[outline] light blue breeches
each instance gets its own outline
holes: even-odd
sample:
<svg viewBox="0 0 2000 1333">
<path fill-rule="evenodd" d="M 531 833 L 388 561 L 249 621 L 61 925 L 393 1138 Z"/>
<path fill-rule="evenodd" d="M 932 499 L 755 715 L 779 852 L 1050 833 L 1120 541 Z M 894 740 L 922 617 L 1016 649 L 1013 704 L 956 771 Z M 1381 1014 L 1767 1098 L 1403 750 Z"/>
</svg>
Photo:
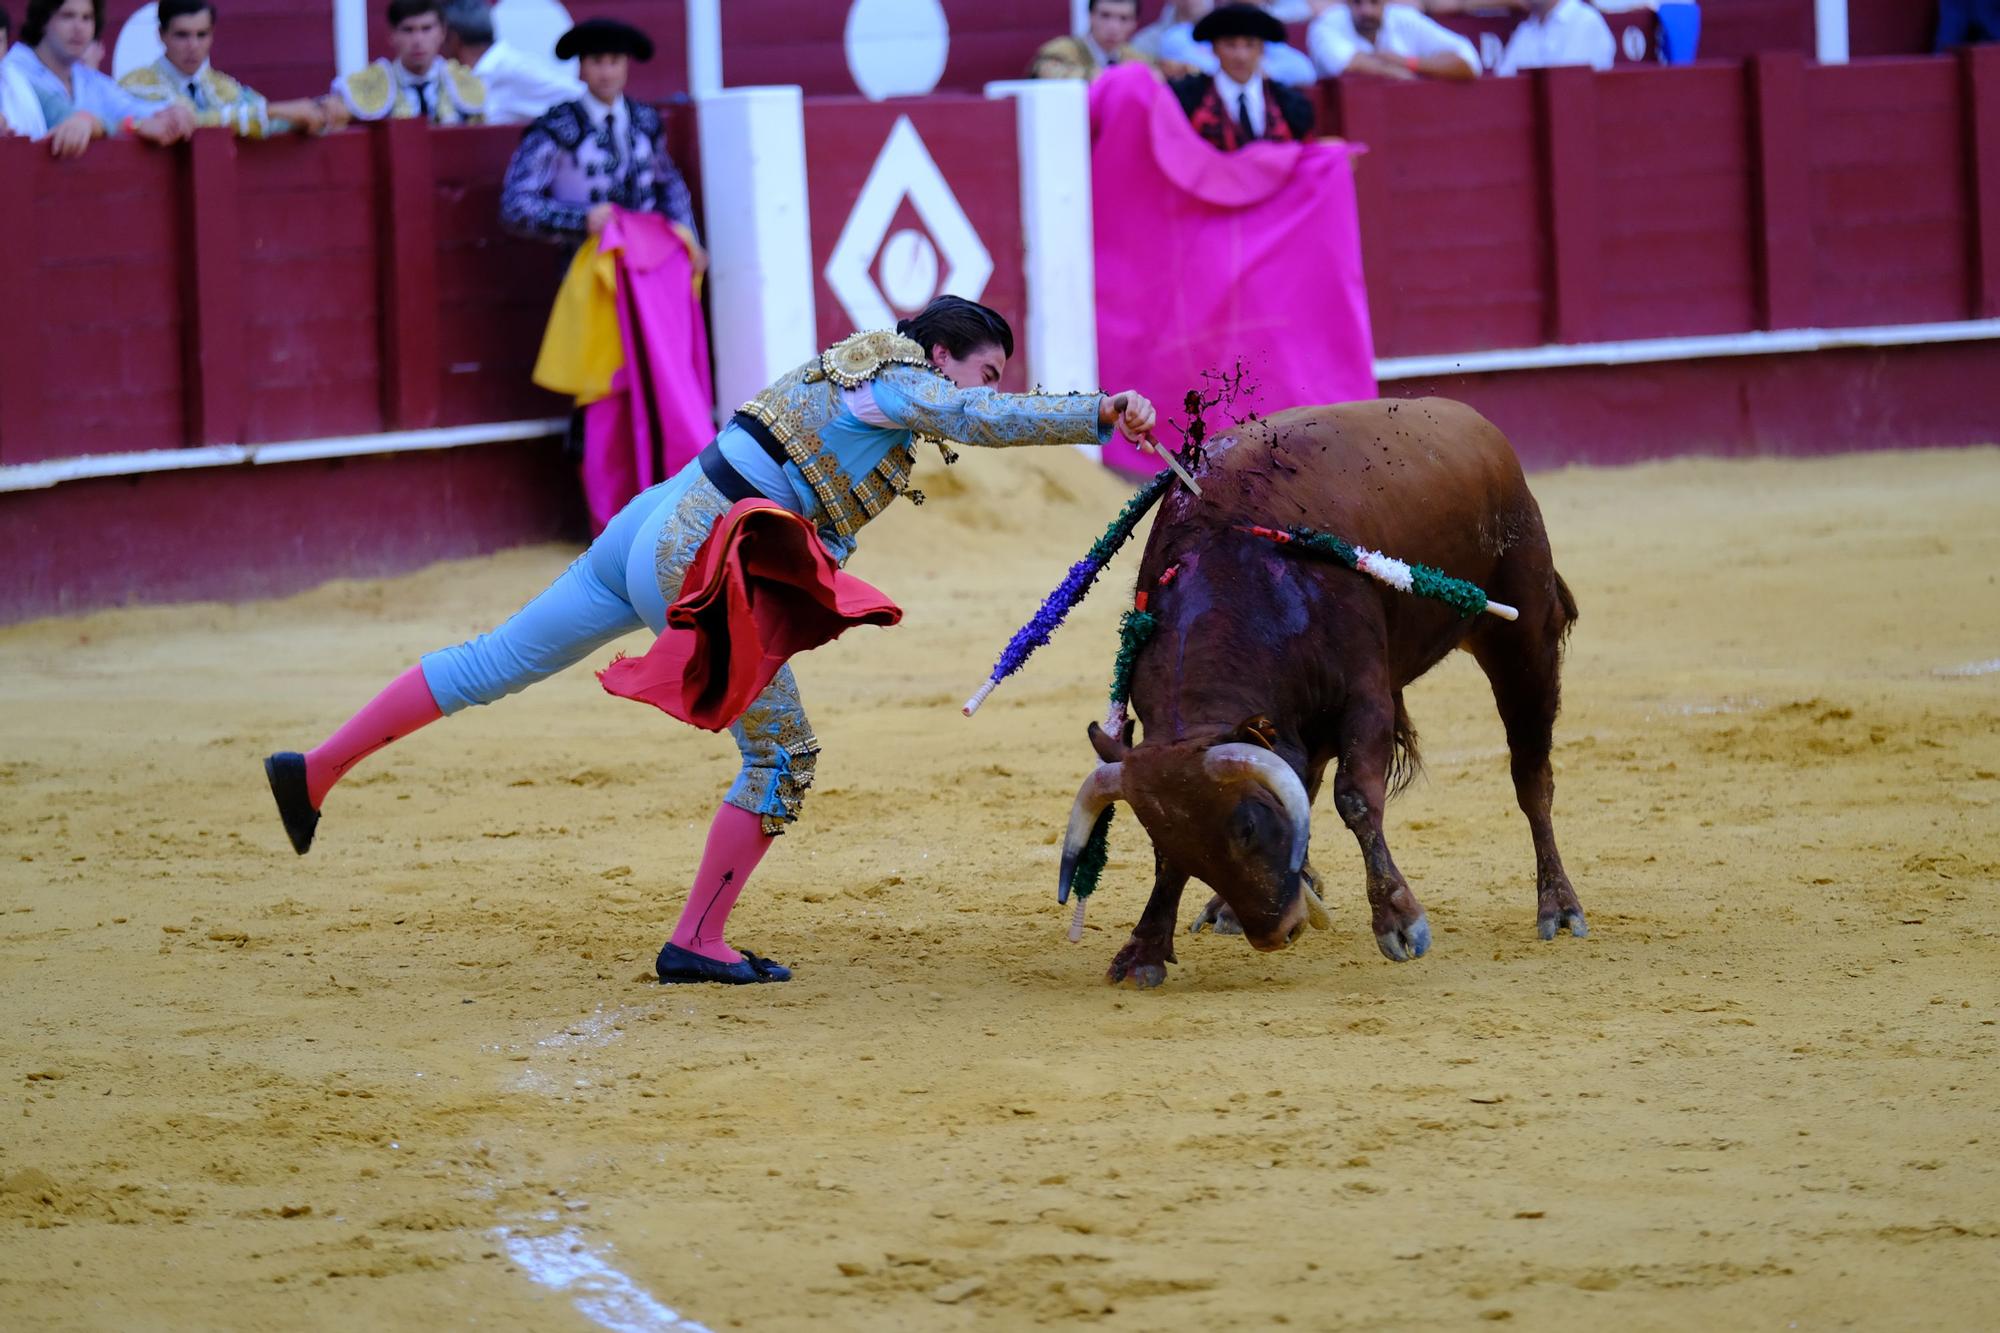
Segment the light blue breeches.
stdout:
<svg viewBox="0 0 2000 1333">
<path fill-rule="evenodd" d="M 447 717 L 470 705 L 491 703 L 579 662 L 613 640 L 645 625 L 657 634 L 664 628 L 667 601 L 662 589 L 678 590 L 695 554 L 729 504 L 692 463 L 674 477 L 639 494 L 614 518 L 601 535 L 546 589 L 496 629 L 461 644 L 424 655 L 420 665 L 435 701 Z M 812 781 L 818 746 L 802 707 L 793 673 L 786 665 L 730 729 L 742 756 L 742 767 L 724 800 L 762 816 L 765 833 L 779 833 L 793 820 Z"/>
</svg>

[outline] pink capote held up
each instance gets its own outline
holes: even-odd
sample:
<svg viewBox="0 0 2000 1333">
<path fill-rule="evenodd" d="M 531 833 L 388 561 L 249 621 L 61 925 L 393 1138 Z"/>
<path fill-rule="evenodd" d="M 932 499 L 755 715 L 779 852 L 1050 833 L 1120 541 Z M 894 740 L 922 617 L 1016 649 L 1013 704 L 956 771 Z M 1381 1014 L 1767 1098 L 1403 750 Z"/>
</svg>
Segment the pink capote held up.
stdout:
<svg viewBox="0 0 2000 1333">
<path fill-rule="evenodd" d="M 600 250 L 617 252 L 617 303 L 626 364 L 613 376 L 611 395 L 585 408 L 582 483 L 595 531 L 600 531 L 634 495 L 679 471 L 714 438 L 710 362 L 700 304 L 694 293 L 692 264 L 687 248 L 668 221 L 656 214 L 617 210 L 600 237 Z M 655 411 L 661 448 L 657 459 L 652 444 Z"/>
<path fill-rule="evenodd" d="M 1207 416 L 1213 432 L 1250 413 L 1377 396 L 1351 161 L 1359 148 L 1343 143 L 1255 144 L 1235 153 L 1219 152 L 1195 134 L 1173 93 L 1135 63 L 1109 70 L 1090 88 L 1099 380 L 1109 392 L 1134 387 L 1155 401 L 1164 424 L 1186 425 L 1181 403 L 1188 390 L 1205 387 L 1203 371 L 1230 371 L 1240 358 L 1247 372 L 1244 395 Z M 1106 463 L 1150 475 L 1162 464 L 1116 435 L 1104 450 Z"/>
</svg>

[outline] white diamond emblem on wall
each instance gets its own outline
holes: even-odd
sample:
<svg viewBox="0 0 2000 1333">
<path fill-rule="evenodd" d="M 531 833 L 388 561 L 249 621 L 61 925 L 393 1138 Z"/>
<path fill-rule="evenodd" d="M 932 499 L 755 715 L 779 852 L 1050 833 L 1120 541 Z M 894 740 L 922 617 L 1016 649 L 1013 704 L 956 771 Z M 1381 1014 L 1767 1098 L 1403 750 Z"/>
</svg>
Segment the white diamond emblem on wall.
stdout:
<svg viewBox="0 0 2000 1333">
<path fill-rule="evenodd" d="M 857 329 L 893 328 L 900 311 L 911 314 L 935 295 L 946 292 L 978 300 L 994 270 L 990 256 L 908 116 L 898 117 L 823 270 L 828 284 Z M 930 237 L 900 231 L 883 254 L 898 207 L 906 196 Z M 878 253 L 883 258 L 884 280 L 892 289 L 886 296 L 871 275 Z M 941 283 L 933 276 L 940 266 L 945 270 Z"/>
</svg>

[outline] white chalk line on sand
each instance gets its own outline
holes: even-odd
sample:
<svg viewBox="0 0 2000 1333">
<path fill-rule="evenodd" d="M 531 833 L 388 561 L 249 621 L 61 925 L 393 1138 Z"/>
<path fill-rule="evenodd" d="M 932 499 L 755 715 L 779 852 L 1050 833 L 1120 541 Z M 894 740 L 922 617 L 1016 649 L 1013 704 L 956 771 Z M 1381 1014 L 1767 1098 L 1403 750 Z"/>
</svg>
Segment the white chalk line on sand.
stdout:
<svg viewBox="0 0 2000 1333">
<path fill-rule="evenodd" d="M 630 1005 L 607 1009 L 601 1006 L 595 1012 L 535 1041 L 536 1050 L 578 1050 L 608 1046 L 620 1037 L 627 1022 L 649 1011 L 650 1006 Z M 554 1075 L 536 1068 L 531 1064 L 512 1081 L 511 1090 L 563 1096 L 563 1082 Z M 571 1085 L 577 1090 L 587 1089 L 589 1082 L 578 1080 Z M 519 1050 L 519 1046 L 497 1047 L 492 1050 Z"/>
<path fill-rule="evenodd" d="M 510 1258 L 537 1283 L 569 1296 L 578 1311 L 593 1322 L 617 1333 L 711 1333 L 704 1325 L 681 1317 L 612 1265 L 573 1227 L 545 1236 L 521 1235 L 500 1227 L 495 1233 Z"/>
<path fill-rule="evenodd" d="M 606 1045 L 617 1039 L 626 1021 L 649 1011 L 651 1006 L 629 1005 L 607 1010 L 601 1006 L 591 1015 L 537 1041 L 536 1046 L 544 1048 L 556 1048 Z"/>
<path fill-rule="evenodd" d="M 1933 673 L 1940 676 L 1957 677 L 1972 677 L 2000 673 L 2000 657 L 1972 663 L 1950 668 L 1939 668 Z"/>
<path fill-rule="evenodd" d="M 493 1231 L 511 1260 L 540 1285 L 568 1295 L 577 1311 L 593 1322 L 616 1333 L 711 1333 L 704 1325 L 685 1318 L 659 1301 L 616 1267 L 573 1226 L 542 1236 L 522 1234 L 503 1227 Z M 623 1006 L 608 1010 L 600 1007 L 595 1013 L 535 1042 L 536 1049 L 558 1050 L 607 1046 L 620 1036 L 625 1022 L 651 1006 Z M 559 1080 L 530 1066 L 513 1082 L 514 1090 L 567 1096 Z"/>
</svg>

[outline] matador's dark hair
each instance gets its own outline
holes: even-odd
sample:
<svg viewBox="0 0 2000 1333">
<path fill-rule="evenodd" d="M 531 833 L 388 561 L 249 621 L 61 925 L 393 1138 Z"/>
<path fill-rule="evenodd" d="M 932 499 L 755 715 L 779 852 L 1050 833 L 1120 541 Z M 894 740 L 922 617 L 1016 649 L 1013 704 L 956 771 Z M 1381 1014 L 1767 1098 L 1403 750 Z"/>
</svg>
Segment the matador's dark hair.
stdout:
<svg viewBox="0 0 2000 1333">
<path fill-rule="evenodd" d="M 997 344 L 1010 359 L 1015 351 L 1014 337 L 1008 321 L 993 309 L 958 296 L 946 295 L 935 298 L 918 314 L 898 323 L 896 330 L 922 345 L 927 353 L 940 344 L 953 356 L 963 358 L 982 346 Z"/>
<path fill-rule="evenodd" d="M 428 13 L 437 15 L 442 23 L 444 16 L 441 0 L 391 0 L 386 13 L 388 25 L 394 28 L 409 20 Z"/>
<path fill-rule="evenodd" d="M 19 40 L 28 47 L 38 46 L 45 36 L 48 23 L 62 7 L 64 0 L 29 0 Z M 105 19 L 105 0 L 93 0 L 92 6 L 95 24 L 94 35 L 100 39 L 103 34 Z"/>
<path fill-rule="evenodd" d="M 214 0 L 160 0 L 157 9 L 158 30 L 164 34 L 171 23 L 177 18 L 194 16 L 207 12 L 213 21 L 219 20 L 219 16 Z"/>
</svg>

